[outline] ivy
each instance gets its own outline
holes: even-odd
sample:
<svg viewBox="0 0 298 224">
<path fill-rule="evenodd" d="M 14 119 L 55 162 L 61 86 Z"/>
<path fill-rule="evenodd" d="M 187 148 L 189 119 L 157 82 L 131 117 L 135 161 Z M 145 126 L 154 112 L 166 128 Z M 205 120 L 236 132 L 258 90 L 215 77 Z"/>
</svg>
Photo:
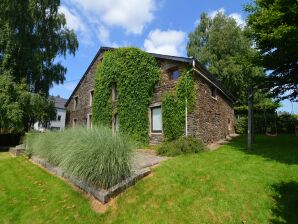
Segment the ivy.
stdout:
<svg viewBox="0 0 298 224">
<path fill-rule="evenodd" d="M 164 136 L 167 141 L 175 140 L 182 136 L 184 132 L 185 120 L 185 116 L 186 98 L 187 100 L 187 105 L 188 113 L 190 113 L 194 110 L 196 99 L 196 93 L 195 82 L 192 76 L 190 68 L 188 68 L 183 70 L 180 78 L 179 78 L 178 82 L 174 91 L 164 94 L 162 101 L 163 130 Z"/>
<path fill-rule="evenodd" d="M 158 65 L 154 57 L 136 48 L 120 48 L 105 52 L 102 62 L 98 65 L 96 75 L 93 108 L 93 123 L 111 127 L 113 115 L 117 113 L 119 122 L 119 131 L 127 133 L 135 140 L 143 142 L 148 142 L 148 109 L 151 99 L 154 87 L 160 78 Z M 112 86 L 116 86 L 118 94 L 117 100 L 113 103 L 112 96 Z"/>
</svg>

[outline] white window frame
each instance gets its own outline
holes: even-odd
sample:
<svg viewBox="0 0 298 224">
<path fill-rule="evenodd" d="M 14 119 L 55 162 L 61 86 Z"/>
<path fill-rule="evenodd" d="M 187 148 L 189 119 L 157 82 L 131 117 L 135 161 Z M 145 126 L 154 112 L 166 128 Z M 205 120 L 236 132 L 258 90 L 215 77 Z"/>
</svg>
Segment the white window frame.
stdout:
<svg viewBox="0 0 298 224">
<path fill-rule="evenodd" d="M 92 113 L 88 113 L 87 116 L 87 128 L 92 128 L 93 127 L 92 124 Z M 91 120 L 90 118 L 91 116 Z"/>
<path fill-rule="evenodd" d="M 79 97 L 78 96 L 74 96 L 73 100 L 74 98 L 74 109 L 75 111 L 78 107 Z"/>
<path fill-rule="evenodd" d="M 94 89 L 93 89 L 89 91 L 89 106 L 92 106 L 94 95 Z"/>
<path fill-rule="evenodd" d="M 160 104 L 155 104 L 157 105 L 153 105 L 149 108 L 150 112 L 150 133 L 153 134 L 162 134 L 163 132 L 162 114 L 162 108 Z M 157 108 L 160 108 L 161 114 L 161 129 L 159 130 L 153 130 L 153 110 Z"/>
</svg>

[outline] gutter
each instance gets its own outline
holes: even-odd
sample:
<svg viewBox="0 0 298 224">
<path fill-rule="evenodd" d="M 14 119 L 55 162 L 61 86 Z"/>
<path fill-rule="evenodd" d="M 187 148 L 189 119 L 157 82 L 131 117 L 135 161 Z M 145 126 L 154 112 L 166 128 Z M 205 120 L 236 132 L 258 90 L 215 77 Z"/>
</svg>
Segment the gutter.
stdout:
<svg viewBox="0 0 298 224">
<path fill-rule="evenodd" d="M 234 99 L 227 94 L 215 83 L 205 75 L 197 68 L 200 68 L 196 66 L 196 60 L 194 57 L 192 60 L 192 63 L 194 71 L 195 71 L 199 74 L 207 81 L 213 85 L 223 94 L 233 103 L 235 103 L 235 99 Z"/>
</svg>

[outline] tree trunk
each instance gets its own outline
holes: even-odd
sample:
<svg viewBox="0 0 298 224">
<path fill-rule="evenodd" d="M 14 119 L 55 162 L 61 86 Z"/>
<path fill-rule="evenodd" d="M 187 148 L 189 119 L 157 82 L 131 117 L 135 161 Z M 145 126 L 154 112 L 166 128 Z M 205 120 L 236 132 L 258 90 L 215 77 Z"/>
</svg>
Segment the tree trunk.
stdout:
<svg viewBox="0 0 298 224">
<path fill-rule="evenodd" d="M 250 152 L 252 150 L 253 138 L 253 94 L 254 96 L 253 88 L 254 87 L 250 86 L 248 92 L 248 129 L 247 144 L 247 148 Z"/>
</svg>

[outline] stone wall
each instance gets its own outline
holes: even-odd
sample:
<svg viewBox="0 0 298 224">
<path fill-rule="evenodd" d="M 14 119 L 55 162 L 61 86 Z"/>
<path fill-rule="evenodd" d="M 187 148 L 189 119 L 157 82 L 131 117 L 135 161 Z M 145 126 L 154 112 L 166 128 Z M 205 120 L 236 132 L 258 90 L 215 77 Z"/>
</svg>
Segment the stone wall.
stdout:
<svg viewBox="0 0 298 224">
<path fill-rule="evenodd" d="M 234 126 L 234 112 L 233 107 L 226 98 L 221 92 L 217 91 L 217 97 L 215 98 L 212 97 L 212 93 L 211 86 L 203 78 L 196 75 L 197 93 L 197 99 L 194 111 L 188 115 L 188 134 L 194 136 L 199 137 L 206 143 L 211 143 L 225 138 L 230 134 L 235 133 Z"/>
<path fill-rule="evenodd" d="M 149 131 L 149 140 L 150 144 L 158 144 L 162 142 L 163 142 L 164 138 L 162 133 L 151 133 L 151 114 L 150 107 L 160 106 L 161 104 L 162 98 L 165 93 L 171 91 L 173 91 L 177 82 L 177 80 L 169 80 L 169 75 L 170 73 L 168 69 L 174 67 L 178 68 L 181 70 L 184 68 L 185 64 L 179 63 L 175 63 L 164 60 L 160 60 L 159 63 L 160 68 L 161 76 L 160 82 L 155 86 L 154 91 L 152 97 L 151 104 L 150 104 L 148 113 L 149 119 L 149 127 L 148 125 Z"/>
<path fill-rule="evenodd" d="M 217 99 L 212 98 L 211 93 L 211 86 L 202 78 L 197 73 L 195 77 L 197 85 L 197 99 L 194 111 L 188 115 L 188 134 L 194 136 L 199 137 L 206 143 L 214 142 L 224 138 L 229 134 L 234 132 L 234 111 L 232 106 L 224 95 L 218 91 Z M 93 90 L 94 86 L 96 72 L 96 68 L 101 59 L 101 54 L 95 61 L 89 70 L 87 74 L 73 96 L 74 97 L 78 96 L 78 103 L 76 111 L 74 108 L 74 99 L 72 98 L 67 107 L 68 113 L 67 125 L 70 126 L 73 124 L 73 120 L 77 119 L 77 125 L 87 125 L 87 116 L 92 113 L 92 107 L 90 104 L 90 91 Z M 158 60 L 161 74 L 161 80 L 156 86 L 153 93 L 151 103 L 148 109 L 149 122 L 148 126 L 149 140 L 151 144 L 157 144 L 162 142 L 164 138 L 162 133 L 151 133 L 151 112 L 150 108 L 161 105 L 162 97 L 165 93 L 174 89 L 177 82 L 176 80 L 169 80 L 168 76 L 169 74 L 169 68 L 176 67 L 182 70 L 185 65 L 184 63 L 168 61 L 166 60 Z"/>
<path fill-rule="evenodd" d="M 96 59 L 94 63 L 89 70 L 87 74 L 78 88 L 75 92 L 72 99 L 71 100 L 67 106 L 68 115 L 67 120 L 67 126 L 72 126 L 74 118 L 75 119 L 77 119 L 77 125 L 87 125 L 87 116 L 92 113 L 92 107 L 90 104 L 90 91 L 94 89 L 96 70 L 97 66 L 100 61 L 103 55 L 99 55 Z M 77 109 L 74 109 L 74 97 L 78 96 L 78 102 Z"/>
</svg>

